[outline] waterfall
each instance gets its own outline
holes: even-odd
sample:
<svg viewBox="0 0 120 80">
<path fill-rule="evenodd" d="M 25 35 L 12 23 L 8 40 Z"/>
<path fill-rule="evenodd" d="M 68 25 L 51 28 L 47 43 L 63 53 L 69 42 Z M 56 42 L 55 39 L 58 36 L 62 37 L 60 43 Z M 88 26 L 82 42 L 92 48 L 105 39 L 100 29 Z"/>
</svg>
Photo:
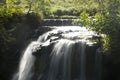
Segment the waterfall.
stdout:
<svg viewBox="0 0 120 80">
<path fill-rule="evenodd" d="M 83 41 L 81 45 L 80 58 L 80 67 L 81 65 L 80 72 L 80 80 L 86 80 L 85 71 L 86 73 L 85 68 L 85 62 L 86 64 L 85 60 L 86 54 L 85 53 L 85 49 L 86 45 Z"/>
<path fill-rule="evenodd" d="M 72 22 L 75 21 L 80 20 L 78 19 L 45 19 L 42 21 L 42 25 L 47 26 L 69 26 L 73 25 Z M 78 24 L 76 24 L 76 25 L 80 25 Z M 74 25 L 75 25 L 75 24 L 74 24 Z"/>
<path fill-rule="evenodd" d="M 102 75 L 102 55 L 103 51 L 101 47 L 99 47 L 96 52 L 95 57 L 95 79 L 99 80 L 103 80 L 101 79 Z"/>
<path fill-rule="evenodd" d="M 33 48 L 35 44 L 33 41 L 29 46 L 24 53 L 20 63 L 19 71 L 18 75 L 19 74 L 18 80 L 26 80 L 26 79 L 30 80 L 30 78 L 31 78 L 33 73 L 32 72 L 32 68 L 34 63 L 35 57 L 30 53 L 34 52 L 32 50 L 32 46 Z"/>
<path fill-rule="evenodd" d="M 49 69 L 48 76 L 47 80 L 70 80 L 70 72 L 71 60 L 70 62 L 71 59 L 72 45 L 73 42 L 68 40 L 61 40 L 56 44 L 55 45 L 53 51 L 51 52 L 52 58 L 51 56 L 50 68 Z"/>
<path fill-rule="evenodd" d="M 88 38 L 92 38 L 92 36 L 99 36 L 94 32 L 89 30 L 84 27 L 72 26 L 67 26 L 62 27 L 51 27 L 53 28 L 52 30 L 47 32 L 40 36 L 39 36 L 38 40 L 34 41 L 31 42 L 28 46 L 24 52 L 20 62 L 19 69 L 18 71 L 12 80 L 87 80 L 86 75 L 87 70 L 86 69 L 87 60 L 87 55 L 86 50 L 87 46 L 91 46 L 96 43 L 95 42 L 91 42 Z M 44 61 L 47 66 L 44 66 L 43 70 L 38 74 L 35 77 L 35 79 L 33 78 L 36 73 L 35 68 L 34 70 L 36 59 L 37 58 L 43 57 L 41 56 L 44 54 L 48 55 L 48 58 L 46 62 Z M 99 57 L 98 55 L 95 59 L 95 70 L 92 71 L 98 75 L 98 77 L 100 74 L 97 69 L 98 69 L 98 63 L 100 67 L 101 64 L 99 64 L 101 60 L 97 58 Z M 96 78 L 95 77 L 94 80 L 98 80 L 100 77 Z M 88 80 L 93 80 L 92 78 Z M 74 72 L 75 74 L 71 73 Z M 102 80 L 100 78 L 99 80 Z M 76 59 L 75 57 L 76 55 Z M 40 62 L 39 64 L 41 64 Z M 37 56 L 39 57 L 36 57 Z"/>
</svg>

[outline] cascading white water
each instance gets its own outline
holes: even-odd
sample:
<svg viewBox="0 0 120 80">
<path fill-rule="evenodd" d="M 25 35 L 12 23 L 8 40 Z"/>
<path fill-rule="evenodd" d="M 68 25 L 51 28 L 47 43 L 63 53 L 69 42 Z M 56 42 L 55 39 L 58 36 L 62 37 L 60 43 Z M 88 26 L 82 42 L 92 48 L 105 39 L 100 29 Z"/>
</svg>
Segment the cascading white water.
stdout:
<svg viewBox="0 0 120 80">
<path fill-rule="evenodd" d="M 33 72 L 32 74 L 32 69 L 34 62 L 35 58 L 36 57 L 32 55 L 32 51 L 33 53 L 32 49 L 33 51 L 32 46 L 33 48 L 36 43 L 34 42 L 32 42 L 26 50 L 25 53 L 24 53 L 20 63 L 19 71 L 18 75 L 19 73 L 18 80 L 28 80 L 26 79 L 30 80 L 30 77 L 31 79 Z"/>
<path fill-rule="evenodd" d="M 80 67 L 81 65 L 80 72 L 80 80 L 86 80 L 86 78 L 85 71 L 86 73 L 85 66 L 85 62 L 86 64 L 85 59 L 86 61 L 85 57 L 86 58 L 85 50 L 86 46 L 85 42 L 82 42 L 80 46 L 81 46 L 80 57 Z"/>
<path fill-rule="evenodd" d="M 69 26 L 65 27 L 51 27 L 54 28 L 52 31 L 48 31 L 48 32 L 40 36 L 37 41 L 34 41 L 30 43 L 24 53 L 22 58 L 21 59 L 19 68 L 18 73 L 18 78 L 16 79 L 14 78 L 13 80 L 31 80 L 34 74 L 34 71 L 32 70 L 34 67 L 35 58 L 36 58 L 32 53 L 36 52 L 37 51 L 42 49 L 42 47 L 51 45 L 51 43 L 54 43 L 53 48 L 51 52 L 47 52 L 49 53 L 51 58 L 50 59 L 48 71 L 45 75 L 46 78 L 42 79 L 43 78 L 39 78 L 36 80 L 73 80 L 72 75 L 71 68 L 72 70 L 71 65 L 72 55 L 77 54 L 79 54 L 80 69 L 78 76 L 79 74 L 79 78 L 76 79 L 79 80 L 86 80 L 86 71 L 85 67 L 86 63 L 86 55 L 85 53 L 86 45 L 91 45 L 92 43 L 88 40 L 86 39 L 91 38 L 93 37 L 91 36 L 98 36 L 95 33 L 95 32 L 87 30 L 85 27 L 72 26 Z M 78 48 L 78 52 L 73 52 L 77 49 L 75 49 L 76 44 L 79 44 Z M 36 53 L 39 54 L 43 54 L 41 53 Z"/>
<path fill-rule="evenodd" d="M 71 61 L 70 57 L 71 59 L 72 46 L 73 42 L 68 40 L 61 39 L 58 43 L 56 43 L 53 50 L 51 54 L 52 55 L 51 59 L 50 66 L 48 74 L 48 76 L 47 80 L 59 80 L 57 79 L 62 80 L 70 80 L 70 68 L 71 64 L 70 59 Z M 59 71 L 60 69 L 61 71 Z M 62 67 L 62 70 L 61 69 Z M 63 74 L 60 74 L 61 73 Z"/>
</svg>

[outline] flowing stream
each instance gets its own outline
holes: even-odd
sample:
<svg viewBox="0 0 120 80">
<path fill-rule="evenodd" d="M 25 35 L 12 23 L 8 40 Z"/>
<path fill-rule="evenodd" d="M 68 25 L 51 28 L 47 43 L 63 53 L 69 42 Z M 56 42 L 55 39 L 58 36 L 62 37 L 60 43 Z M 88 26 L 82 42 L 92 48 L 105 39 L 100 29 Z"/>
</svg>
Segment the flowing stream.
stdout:
<svg viewBox="0 0 120 80">
<path fill-rule="evenodd" d="M 93 69 L 90 73 L 94 74 L 91 76 L 95 76 L 98 75 L 98 77 L 91 78 L 88 79 L 87 76 L 92 74 L 87 74 L 88 72 L 86 68 L 87 62 L 87 54 L 92 54 L 90 53 L 85 53 L 87 52 L 86 50 L 88 46 L 91 46 L 96 43 L 89 41 L 88 38 L 92 38 L 94 36 L 98 36 L 95 32 L 88 30 L 84 27 L 72 26 L 61 26 L 59 27 L 52 27 L 52 30 L 47 32 L 42 35 L 39 36 L 38 40 L 34 41 L 31 42 L 28 46 L 24 52 L 20 62 L 18 71 L 12 80 L 102 80 L 100 79 L 101 75 L 100 69 L 97 65 L 101 66 L 101 56 L 97 55 L 99 53 L 94 53 L 94 61 L 90 63 L 94 63 L 95 64 Z M 36 72 L 34 68 L 36 67 L 35 64 L 37 58 L 41 58 L 43 54 L 47 54 L 49 59 L 47 60 L 43 69 L 45 69 L 37 73 L 37 75 L 36 77 L 35 75 L 37 71 Z M 46 61 L 42 61 L 40 62 L 45 62 Z M 40 59 L 43 60 L 45 59 Z M 38 63 L 40 64 L 42 63 Z M 98 69 L 100 70 L 97 70 Z M 35 76 L 35 79 L 34 77 Z"/>
</svg>

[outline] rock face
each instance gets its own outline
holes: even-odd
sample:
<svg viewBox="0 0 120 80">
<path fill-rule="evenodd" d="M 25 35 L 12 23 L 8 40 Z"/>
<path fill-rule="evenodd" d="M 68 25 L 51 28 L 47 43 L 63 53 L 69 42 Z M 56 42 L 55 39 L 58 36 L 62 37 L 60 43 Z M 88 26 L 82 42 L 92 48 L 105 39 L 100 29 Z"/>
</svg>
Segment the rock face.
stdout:
<svg viewBox="0 0 120 80">
<path fill-rule="evenodd" d="M 44 54 L 50 55 L 50 53 L 52 50 L 54 43 L 50 43 L 49 45 L 45 46 L 41 44 L 39 49 L 36 51 L 32 53 L 34 55 L 39 58 Z"/>
</svg>

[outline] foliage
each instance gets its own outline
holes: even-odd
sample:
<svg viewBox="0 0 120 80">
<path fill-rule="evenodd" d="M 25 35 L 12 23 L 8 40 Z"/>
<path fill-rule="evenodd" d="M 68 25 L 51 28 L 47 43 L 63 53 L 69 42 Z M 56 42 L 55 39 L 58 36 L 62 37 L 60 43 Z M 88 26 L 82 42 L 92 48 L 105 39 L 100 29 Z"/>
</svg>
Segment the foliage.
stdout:
<svg viewBox="0 0 120 80">
<path fill-rule="evenodd" d="M 42 17 L 46 16 L 49 14 L 50 14 L 50 5 L 51 7 L 49 0 L 21 0 L 20 5 L 24 8 L 24 12 L 28 14 L 30 13 L 34 13 L 33 12 L 38 14 Z M 45 16 L 43 16 L 43 15 L 44 15 Z"/>
<path fill-rule="evenodd" d="M 58 18 L 64 16 L 79 16 L 79 12 L 75 7 L 73 4 L 74 4 L 73 1 L 74 0 L 58 0 L 60 1 L 56 0 L 50 0 L 51 6 L 51 10 L 50 8 L 51 15 L 49 16 L 53 16 L 54 18 L 54 16 L 58 16 Z M 55 18 L 56 18 L 57 17 L 55 17 Z"/>
<path fill-rule="evenodd" d="M 80 20 L 79 20 L 81 23 L 81 25 L 86 25 L 86 28 L 88 26 L 89 16 L 89 14 L 84 11 L 84 13 L 83 11 L 80 15 Z"/>
<path fill-rule="evenodd" d="M 51 6 L 50 10 L 51 14 L 50 17 L 51 15 L 54 16 L 60 16 L 58 17 L 66 15 L 71 16 L 79 16 L 80 13 L 84 11 L 88 12 L 90 15 L 95 15 L 93 14 L 97 13 L 98 9 L 99 11 L 98 7 L 98 3 L 94 0 L 58 0 L 60 1 L 56 0 L 50 0 Z"/>
<path fill-rule="evenodd" d="M 27 20 L 25 22 L 29 24 L 33 24 L 38 25 L 38 24 L 39 23 L 34 21 L 38 21 L 44 17 L 42 16 L 47 16 L 49 13 L 50 15 L 50 13 L 49 9 L 51 5 L 50 4 L 49 0 L 7 0 L 3 1 L 0 1 L 0 46 L 3 45 L 1 46 L 5 46 L 7 47 L 3 47 L 4 52 L 6 48 L 8 48 L 7 44 L 9 43 L 10 45 L 15 39 L 15 34 L 13 34 L 17 27 L 17 24 L 20 24 L 22 20 L 23 19 L 21 18 L 25 18 L 23 20 Z"/>
<path fill-rule="evenodd" d="M 111 56 L 112 54 L 115 60 L 115 56 L 117 57 L 120 51 L 119 52 L 119 48 L 120 44 L 119 45 L 120 39 L 120 35 L 119 37 L 120 31 L 120 15 L 119 17 L 120 11 L 119 13 L 120 9 L 119 11 L 120 7 L 119 8 L 120 3 L 119 0 L 113 0 L 115 1 L 109 0 L 108 0 L 104 3 L 103 4 L 104 0 L 100 1 L 102 2 L 98 2 L 99 6 L 99 10 L 95 15 L 91 16 L 90 13 L 89 13 L 85 11 L 84 11 L 80 14 L 80 18 L 79 23 L 80 21 L 81 25 L 87 26 L 86 27 L 95 31 L 101 34 L 105 34 L 105 37 L 102 39 L 103 43 L 103 47 L 107 54 L 108 53 L 112 53 Z"/>
<path fill-rule="evenodd" d="M 80 12 L 81 12 L 85 11 L 91 15 L 93 15 L 98 12 L 99 8 L 98 9 L 98 4 L 96 0 L 73 0 L 73 7 L 74 5 L 76 9 Z"/>
<path fill-rule="evenodd" d="M 16 40 L 15 39 L 12 34 L 12 33 L 15 29 L 14 25 L 9 25 L 11 24 L 10 21 L 15 14 L 19 14 L 19 15 L 23 13 L 22 10 L 22 8 L 18 5 L 17 5 L 15 0 L 14 2 L 11 0 L 6 0 L 6 2 L 4 3 L 0 3 L 0 37 L 1 41 L 0 39 L 0 45 L 2 45 L 4 47 L 5 46 L 12 41 Z"/>
<path fill-rule="evenodd" d="M 56 0 L 49 0 L 51 1 L 51 5 L 54 7 L 60 7 L 57 9 L 63 9 L 61 8 L 68 9 L 70 8 L 75 9 L 75 13 L 79 13 L 85 10 L 86 11 L 90 13 L 91 15 L 95 14 L 98 10 L 98 3 L 94 0 L 58 0 L 60 1 Z"/>
</svg>

